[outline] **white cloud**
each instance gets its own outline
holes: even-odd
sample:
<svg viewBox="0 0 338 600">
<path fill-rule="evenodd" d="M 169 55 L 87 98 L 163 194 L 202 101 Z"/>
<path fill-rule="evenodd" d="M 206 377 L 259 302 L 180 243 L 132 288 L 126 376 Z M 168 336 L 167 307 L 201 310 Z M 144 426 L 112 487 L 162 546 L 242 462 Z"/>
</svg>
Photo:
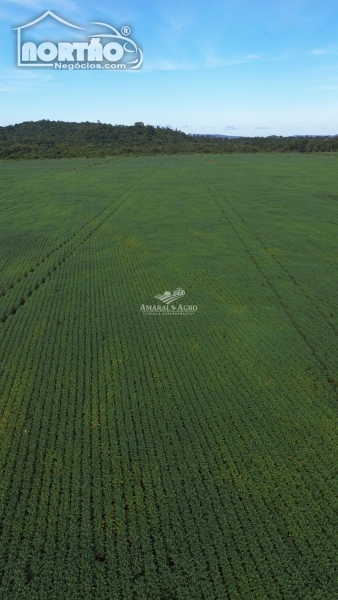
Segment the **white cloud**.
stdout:
<svg viewBox="0 0 338 600">
<path fill-rule="evenodd" d="M 0 20 L 8 22 L 12 28 L 18 25 L 18 7 L 22 8 L 23 12 L 20 18 L 20 24 L 24 21 L 30 20 L 27 11 L 41 11 L 41 14 L 46 11 L 46 4 L 45 0 L 3 0 L 0 4 Z M 75 1 L 71 0 L 55 0 L 53 7 L 56 11 L 58 9 L 78 12 L 78 7 Z M 39 16 L 37 13 L 35 17 Z"/>
<path fill-rule="evenodd" d="M 36 91 L 36 88 L 32 87 L 23 87 L 19 88 L 14 85 L 12 86 L 0 86 L 0 92 L 7 93 L 5 92 L 13 93 L 17 93 L 24 92 L 22 93 L 32 92 Z"/>
<path fill-rule="evenodd" d="M 217 68 L 239 64 L 241 64 L 247 61 L 243 60 L 234 59 L 232 60 L 227 60 L 215 57 L 216 58 L 208 58 L 205 63 L 204 68 Z"/>
<path fill-rule="evenodd" d="M 167 71 L 188 70 L 196 70 L 200 68 L 197 64 L 180 62 L 175 61 L 171 60 L 161 60 L 154 63 L 146 64 L 144 66 L 143 71 Z"/>
<path fill-rule="evenodd" d="M 41 0 L 3 0 L 6 2 L 12 4 L 18 4 L 22 6 L 26 6 L 26 7 L 35 9 L 41 7 Z"/>
<path fill-rule="evenodd" d="M 239 130 L 239 128 L 232 125 L 229 125 L 225 127 L 224 130 L 231 131 Z"/>
<path fill-rule="evenodd" d="M 45 0 L 3 0 L 8 5 L 8 9 L 11 5 L 14 9 L 14 6 L 21 6 L 28 9 L 46 11 L 48 7 L 46 9 L 46 4 Z M 70 10 L 77 10 L 77 4 L 71 0 L 54 0 L 53 5 L 53 9 L 56 10 L 60 8 Z"/>
<path fill-rule="evenodd" d="M 329 53 L 329 51 L 325 49 L 315 49 L 310 51 L 310 54 L 315 55 L 324 55 Z"/>
<path fill-rule="evenodd" d="M 270 128 L 268 127 L 260 126 L 262 127 L 256 127 L 253 129 L 258 130 L 267 130 Z"/>
<path fill-rule="evenodd" d="M 327 91 L 334 91 L 338 90 L 338 85 L 334 85 L 335 84 L 331 85 L 324 85 L 316 87 L 312 87 L 308 89 L 314 90 Z"/>
<path fill-rule="evenodd" d="M 253 60 L 261 60 L 261 56 L 257 54 L 251 54 L 244 57 L 229 59 L 223 58 L 209 54 L 205 59 L 204 68 L 217 68 L 221 67 L 247 63 Z"/>
<path fill-rule="evenodd" d="M 36 10 L 37 8 L 42 10 L 46 9 L 46 4 L 45 0 L 3 0 L 9 4 L 13 4 L 22 6 L 27 8 Z M 53 7 L 56 8 L 62 7 L 60 8 L 74 9 L 78 7 L 74 2 L 66 0 L 54 0 Z"/>
<path fill-rule="evenodd" d="M 36 91 L 46 86 L 46 84 L 53 80 L 52 75 L 44 73 L 21 70 L 2 69 L 0 72 L 0 78 L 3 82 L 0 88 L 0 92 L 27 92 Z"/>
<path fill-rule="evenodd" d="M 248 55 L 242 58 L 226 59 L 214 56 L 210 54 L 198 63 L 170 60 L 161 60 L 144 66 L 143 71 L 175 71 L 182 70 L 186 71 L 212 69 L 248 63 L 254 60 L 259 60 L 262 58 L 258 55 Z"/>
</svg>

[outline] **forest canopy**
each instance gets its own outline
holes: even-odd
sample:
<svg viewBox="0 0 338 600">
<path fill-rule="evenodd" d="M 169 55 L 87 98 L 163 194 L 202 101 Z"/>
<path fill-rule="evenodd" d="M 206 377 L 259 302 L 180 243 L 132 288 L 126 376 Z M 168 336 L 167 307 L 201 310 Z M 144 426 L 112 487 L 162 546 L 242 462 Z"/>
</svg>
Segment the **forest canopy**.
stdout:
<svg viewBox="0 0 338 600">
<path fill-rule="evenodd" d="M 139 122 L 131 126 L 84 122 L 80 123 L 57 121 L 42 120 L 25 122 L 0 128 L 0 160 L 17 159 L 30 159 L 57 158 L 134 156 L 168 154 L 219 153 L 273 153 L 296 152 L 304 153 L 323 152 L 336 152 L 338 136 L 293 136 L 245 137 L 231 138 L 208 135 L 192 135 L 167 127 L 156 127 Z"/>
</svg>

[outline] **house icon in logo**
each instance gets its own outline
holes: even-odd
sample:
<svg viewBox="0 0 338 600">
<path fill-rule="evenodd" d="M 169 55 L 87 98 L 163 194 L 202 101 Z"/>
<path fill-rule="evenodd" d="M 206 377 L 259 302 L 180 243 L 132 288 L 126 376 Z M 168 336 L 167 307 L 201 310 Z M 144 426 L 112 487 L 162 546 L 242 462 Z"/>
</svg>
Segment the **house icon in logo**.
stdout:
<svg viewBox="0 0 338 600">
<path fill-rule="evenodd" d="M 28 42 L 22 46 L 22 37 L 21 32 L 25 29 L 33 26 L 42 21 L 48 17 L 50 17 L 63 24 L 69 27 L 74 28 L 80 30 L 84 30 L 84 28 L 71 24 L 55 14 L 52 10 L 47 10 L 43 15 L 31 22 L 27 24 L 20 27 L 14 28 L 13 31 L 17 31 L 17 66 L 22 67 L 53 67 L 53 65 L 49 63 L 39 62 L 23 62 L 23 47 L 26 46 L 25 51 L 29 54 L 30 49 L 28 45 L 32 42 Z M 44 43 L 48 45 L 48 42 Z"/>
</svg>

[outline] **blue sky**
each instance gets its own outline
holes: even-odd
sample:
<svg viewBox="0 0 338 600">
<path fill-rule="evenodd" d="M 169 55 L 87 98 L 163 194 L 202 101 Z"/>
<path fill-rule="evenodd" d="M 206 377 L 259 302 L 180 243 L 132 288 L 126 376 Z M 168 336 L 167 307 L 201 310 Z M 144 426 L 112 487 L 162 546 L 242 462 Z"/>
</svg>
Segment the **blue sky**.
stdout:
<svg viewBox="0 0 338 600">
<path fill-rule="evenodd" d="M 152 125 L 170 126 L 188 132 L 254 136 L 308 134 L 338 134 L 338 0 L 171 0 L 125 0 L 121 2 L 100 1 L 54 0 L 52 5 L 46 5 L 45 0 L 2 0 L 0 10 L 0 126 L 31 120 L 99 121 L 106 123 L 130 125 L 139 120 Z M 48 8 L 72 23 L 87 28 L 92 21 L 103 21 L 120 29 L 125 24 L 132 28 L 132 36 L 144 50 L 144 69 L 135 72 L 57 71 L 50 69 L 28 69 L 16 67 L 14 28 L 36 19 Z"/>
</svg>

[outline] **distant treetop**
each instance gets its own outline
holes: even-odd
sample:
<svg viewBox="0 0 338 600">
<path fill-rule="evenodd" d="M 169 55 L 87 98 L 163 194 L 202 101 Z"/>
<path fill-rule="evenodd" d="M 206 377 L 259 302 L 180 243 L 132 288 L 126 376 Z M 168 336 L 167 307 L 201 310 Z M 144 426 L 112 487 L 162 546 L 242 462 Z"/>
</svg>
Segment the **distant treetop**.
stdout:
<svg viewBox="0 0 338 600">
<path fill-rule="evenodd" d="M 0 127 L 0 160 L 22 159 L 133 156 L 168 154 L 266 153 L 297 152 L 301 153 L 324 152 L 335 153 L 338 147 L 337 136 L 304 136 L 282 137 L 275 136 L 263 137 L 224 137 L 208 135 L 191 135 L 169 127 L 146 125 L 142 122 L 136 122 L 133 126 L 105 124 L 101 123 L 52 121 L 44 119 L 36 122 L 30 121 L 4 127 Z"/>
</svg>

